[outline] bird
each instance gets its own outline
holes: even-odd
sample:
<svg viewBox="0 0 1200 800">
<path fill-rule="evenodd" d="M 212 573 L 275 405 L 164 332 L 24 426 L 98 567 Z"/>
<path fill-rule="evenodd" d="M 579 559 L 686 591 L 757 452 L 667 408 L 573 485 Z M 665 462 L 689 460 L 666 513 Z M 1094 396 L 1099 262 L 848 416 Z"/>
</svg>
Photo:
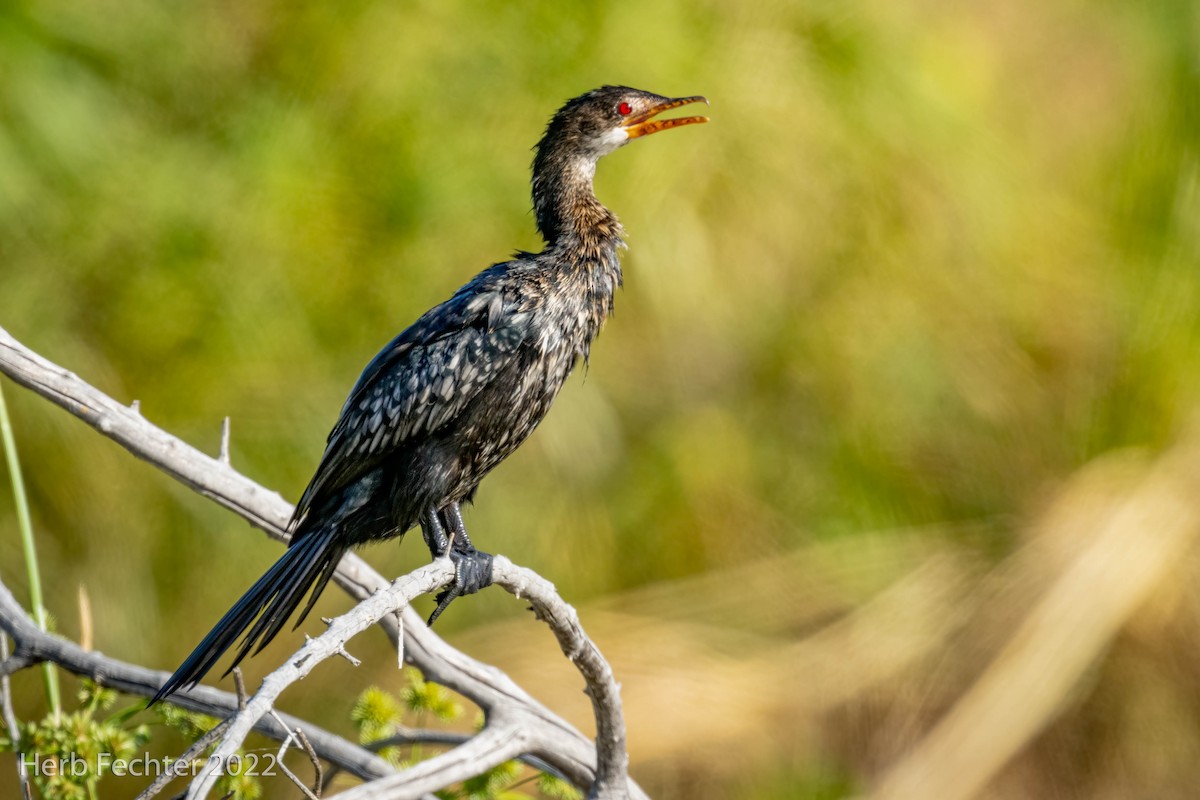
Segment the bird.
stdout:
<svg viewBox="0 0 1200 800">
<path fill-rule="evenodd" d="M 222 618 L 162 686 L 150 704 L 197 684 L 244 633 L 227 675 L 252 651 L 256 654 L 272 640 L 305 597 L 309 597 L 294 626 L 301 625 L 346 552 L 357 545 L 398 537 L 419 524 L 433 559 L 449 556 L 455 566 L 455 579 L 438 597 L 430 626 L 456 597 L 477 592 L 492 582 L 492 556 L 473 547 L 460 508 L 472 500 L 482 479 L 517 449 L 538 426 L 578 361 L 588 359 L 590 346 L 613 309 L 614 294 L 623 281 L 617 252 L 624 247 L 623 229 L 616 216 L 595 197 L 593 179 L 598 160 L 631 141 L 661 131 L 708 121 L 706 116 L 662 117 L 663 112 L 708 100 L 701 96 L 669 97 L 624 86 L 605 85 L 569 100 L 553 115 L 536 147 L 532 167 L 532 204 L 537 229 L 545 243 L 540 253 L 518 251 L 510 260 L 488 267 L 397 335 L 367 365 L 353 387 L 330 434 L 323 455 L 289 522 L 289 548 Z"/>
</svg>

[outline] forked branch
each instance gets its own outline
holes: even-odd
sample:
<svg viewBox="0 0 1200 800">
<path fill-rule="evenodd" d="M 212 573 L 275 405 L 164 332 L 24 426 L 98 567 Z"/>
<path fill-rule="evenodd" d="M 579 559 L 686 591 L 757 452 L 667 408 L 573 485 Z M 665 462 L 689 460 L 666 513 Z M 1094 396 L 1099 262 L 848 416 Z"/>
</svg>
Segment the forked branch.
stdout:
<svg viewBox="0 0 1200 800">
<path fill-rule="evenodd" d="M 643 798 L 645 794 L 628 777 L 624 726 L 618 690 L 610 668 L 580 627 L 577 616 L 545 580 L 498 557 L 494 572 L 495 582 L 531 601 L 538 616 L 551 626 L 564 651 L 584 676 L 595 712 L 598 735 L 595 747 L 579 731 L 531 697 L 503 673 L 456 650 L 430 631 L 406 603 L 419 593 L 436 590 L 448 577 L 449 564 L 436 562 L 396 581 L 406 587 L 390 608 L 380 600 L 382 610 L 362 625 L 379 624 L 396 643 L 403 629 L 403 658 L 432 680 L 458 692 L 482 707 L 490 727 L 466 744 L 413 768 L 425 777 L 416 785 L 396 786 L 403 773 L 363 785 L 345 796 L 372 797 L 377 789 L 391 797 L 422 796 L 432 782 L 457 775 L 460 780 L 472 773 L 447 768 L 466 752 L 509 753 L 505 758 L 524 753 L 539 758 L 580 786 L 591 786 L 591 796 Z M 282 497 L 237 472 L 224 459 L 210 457 L 145 420 L 139 408 L 123 405 L 19 343 L 0 327 L 0 372 L 72 413 L 136 455 L 283 542 L 292 508 Z M 388 582 L 355 554 L 344 555 L 334 578 L 350 595 L 361 601 L 389 588 Z M 501 722 L 511 722 L 518 732 L 501 747 L 488 746 Z M 325 648 L 338 623 L 350 615 L 360 621 L 364 614 L 356 609 L 304 646 Z M 256 705 L 262 690 L 250 702 L 246 711 L 274 703 L 274 696 Z M 185 706 L 190 692 L 177 699 Z M 229 740 L 240 713 L 230 725 Z M 290 669 L 295 657 L 279 670 Z"/>
</svg>

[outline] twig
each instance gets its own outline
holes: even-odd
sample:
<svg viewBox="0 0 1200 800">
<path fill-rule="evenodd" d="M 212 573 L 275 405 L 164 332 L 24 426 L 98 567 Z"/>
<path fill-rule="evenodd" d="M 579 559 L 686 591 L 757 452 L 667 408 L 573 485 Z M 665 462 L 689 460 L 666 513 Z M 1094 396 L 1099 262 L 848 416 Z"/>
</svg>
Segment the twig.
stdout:
<svg viewBox="0 0 1200 800">
<path fill-rule="evenodd" d="M 216 725 L 200 737 L 178 758 L 177 762 L 190 762 L 221 736 L 230 723 L 227 718 Z M 149 800 L 157 794 L 179 776 L 175 775 L 172 770 L 162 770 L 149 785 L 134 800 Z"/>
<path fill-rule="evenodd" d="M 284 757 L 292 742 L 295 738 L 295 732 L 288 728 L 288 735 L 282 741 L 276 755 L 276 760 L 281 762 Z M 283 725 L 282 720 L 276 710 L 272 709 L 268 713 L 277 722 Z"/>
<path fill-rule="evenodd" d="M 237 698 L 237 706 L 239 711 L 244 710 L 247 702 L 247 694 L 243 675 L 240 666 L 235 666 L 232 671 L 235 685 L 235 691 Z"/>
<path fill-rule="evenodd" d="M 311 789 L 280 759 L 275 763 L 288 779 L 300 789 L 303 794 L 311 800 L 320 800 L 320 796 Z"/>
<path fill-rule="evenodd" d="M 319 796 L 307 787 L 300 778 L 287 767 L 284 760 L 287 751 L 293 741 L 298 741 L 296 735 L 297 729 L 289 731 L 289 735 L 283 741 L 276 755 L 275 763 L 289 780 L 294 784 L 311 800 L 320 800 Z M 278 722 L 283 723 L 273 708 L 269 713 Z"/>
<path fill-rule="evenodd" d="M 225 465 L 230 465 L 230 435 L 231 431 L 230 416 L 224 416 L 222 424 L 220 447 L 218 460 Z"/>
<path fill-rule="evenodd" d="M 295 731 L 300 742 L 309 758 L 314 770 L 314 775 L 313 790 L 316 795 L 320 796 L 322 790 L 323 780 L 323 768 L 321 762 L 308 739 L 302 727 L 297 727 Z"/>
<path fill-rule="evenodd" d="M 348 652 L 343 645 L 337 648 L 334 654 L 340 656 L 353 666 L 357 667 L 361 665 L 362 661 Z M 305 633 L 305 641 L 311 641 L 312 637 Z M 332 621 L 326 618 L 321 618 L 328 623 Z"/>
<path fill-rule="evenodd" d="M 20 729 L 12 703 L 10 676 L 6 673 L 0 676 L 0 709 L 11 740 L 16 748 L 21 740 Z M 31 800 L 32 794 L 30 779 L 24 758 L 18 757 L 17 762 L 18 776 L 24 800 Z M 9 658 L 8 638 L 0 633 L 0 664 L 6 663 Z"/>
<path fill-rule="evenodd" d="M 402 669 L 404 665 L 404 635 L 405 631 L 402 614 L 398 611 L 394 614 L 397 632 L 395 639 L 397 655 L 397 667 Z"/>
</svg>

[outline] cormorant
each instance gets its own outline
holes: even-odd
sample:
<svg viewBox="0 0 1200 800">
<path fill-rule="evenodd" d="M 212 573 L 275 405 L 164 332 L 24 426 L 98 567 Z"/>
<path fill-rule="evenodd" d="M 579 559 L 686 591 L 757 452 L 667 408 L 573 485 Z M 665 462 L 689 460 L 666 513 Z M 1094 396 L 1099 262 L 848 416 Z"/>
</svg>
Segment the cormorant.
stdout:
<svg viewBox="0 0 1200 800">
<path fill-rule="evenodd" d="M 367 365 L 346 401 L 315 474 L 295 507 L 288 550 L 231 608 L 156 694 L 155 702 L 186 686 L 195 685 L 248 627 L 230 670 L 252 650 L 257 653 L 274 637 L 311 588 L 309 599 L 296 624 L 304 619 L 349 547 L 402 535 L 418 523 L 434 559 L 447 554 L 456 564 L 456 581 L 438 596 L 430 625 L 456 596 L 478 591 L 491 582 L 492 557 L 472 547 L 459 505 L 471 500 L 482 478 L 516 449 L 540 423 L 579 358 L 587 358 L 591 342 L 612 310 L 614 291 L 623 281 L 617 253 L 623 242 L 621 224 L 594 196 L 593 177 L 598 160 L 635 138 L 671 128 L 708 121 L 702 116 L 656 119 L 662 112 L 706 99 L 696 96 L 673 99 L 628 87 L 604 86 L 568 101 L 552 118 L 536 149 L 532 170 L 532 196 L 537 228 L 547 244 L 539 254 L 519 252 L 512 260 L 489 267 L 398 335 Z"/>
</svg>

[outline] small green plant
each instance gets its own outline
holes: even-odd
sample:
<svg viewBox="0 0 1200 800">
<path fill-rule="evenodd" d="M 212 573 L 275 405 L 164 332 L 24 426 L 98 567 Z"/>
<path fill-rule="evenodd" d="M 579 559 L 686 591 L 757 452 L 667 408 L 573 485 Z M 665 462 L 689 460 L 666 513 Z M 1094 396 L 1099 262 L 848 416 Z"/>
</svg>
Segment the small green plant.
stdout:
<svg viewBox="0 0 1200 800">
<path fill-rule="evenodd" d="M 161 721 L 169 727 L 176 730 L 190 741 L 199 739 L 221 722 L 215 718 L 201 713 L 190 711 L 168 703 L 159 703 L 153 706 Z M 262 794 L 262 787 L 258 778 L 245 771 L 239 771 L 233 774 L 227 773 L 218 778 L 217 792 L 221 797 L 233 800 L 257 800 Z M 238 749 L 236 762 L 232 758 L 230 763 L 242 764 L 245 752 Z M 200 755 L 192 762 L 199 768 L 203 766 L 206 756 Z"/>
<path fill-rule="evenodd" d="M 400 698 L 378 687 L 369 687 L 360 694 L 351 713 L 352 720 L 358 728 L 360 742 L 366 744 L 392 738 L 406 728 L 406 714 L 412 714 L 414 727 L 421 727 L 429 716 L 447 723 L 461 717 L 462 707 L 444 687 L 425 680 L 418 670 L 410 667 L 403 670 L 407 684 Z M 389 745 L 378 750 L 380 755 L 396 766 L 401 766 L 421 760 L 420 743 L 412 743 L 407 758 L 403 758 L 400 745 Z"/>
<path fill-rule="evenodd" d="M 77 695 L 80 705 L 73 713 L 52 712 L 42 719 L 21 724 L 18 740 L 0 739 L 0 750 L 15 752 L 25 761 L 34 784 L 41 795 L 49 800 L 77 800 L 97 798 L 96 787 L 100 779 L 120 764 L 134 759 L 149 738 L 149 728 L 144 724 L 129 726 L 129 719 L 142 708 L 139 704 L 102 718 L 97 715 L 113 706 L 118 694 L 91 681 L 84 681 Z"/>
<path fill-rule="evenodd" d="M 579 800 L 582 796 L 579 790 L 569 783 L 558 777 L 547 773 L 540 773 L 537 777 L 538 790 L 544 795 L 555 800 Z"/>
<path fill-rule="evenodd" d="M 41 720 L 22 723 L 18 739 L 0 738 L 0 751 L 14 752 L 23 759 L 39 795 L 46 800 L 97 800 L 100 780 L 108 774 L 153 775 L 159 766 L 149 764 L 144 748 L 151 738 L 151 726 L 144 723 L 132 724 L 132 718 L 146 708 L 140 700 L 107 716 L 100 715 L 115 704 L 119 693 L 85 679 L 77 695 L 79 706 L 74 712 L 52 711 Z M 161 722 L 190 739 L 199 738 L 219 722 L 213 718 L 166 704 L 159 704 L 154 707 Z M 218 784 L 220 796 L 240 800 L 257 800 L 263 793 L 258 779 L 245 773 L 222 776 Z M 196 769 L 204 764 L 200 756 Z M 193 770 L 189 769 L 182 773 L 189 776 Z"/>
<path fill-rule="evenodd" d="M 352 710 L 351 717 L 358 729 L 360 742 L 364 744 L 381 741 L 396 735 L 403 723 L 403 706 L 393 695 L 378 687 L 372 686 L 361 693 Z M 378 750 L 379 755 L 394 765 L 402 764 L 400 746 L 391 745 Z"/>
<path fill-rule="evenodd" d="M 418 724 L 422 723 L 428 714 L 442 721 L 452 721 L 461 716 L 463 709 L 444 687 L 426 680 L 419 670 L 409 667 L 404 670 L 408 685 L 401 695 L 406 707 L 417 716 Z"/>
<path fill-rule="evenodd" d="M 426 680 L 418 670 L 410 667 L 403 670 L 407 685 L 397 696 L 377 686 L 369 687 L 361 693 L 350 714 L 358 729 L 361 744 L 371 746 L 403 734 L 413 728 L 420 728 L 431 718 L 443 722 L 454 721 L 462 716 L 463 707 L 446 688 Z M 527 800 L 531 795 L 518 790 L 531 782 L 539 795 L 560 800 L 578 800 L 581 795 L 573 786 L 555 776 L 543 773 L 530 774 L 530 770 L 516 761 L 508 761 L 466 781 L 459 787 L 439 791 L 435 794 L 444 800 Z M 376 749 L 380 755 L 396 766 L 403 767 L 422 760 L 422 748 L 420 742 L 409 742 L 406 757 L 401 742 Z M 482 715 L 477 721 L 477 728 L 483 724 Z"/>
<path fill-rule="evenodd" d="M 528 796 L 509 790 L 521 775 L 521 767 L 517 762 L 509 761 L 498 765 L 480 775 L 464 781 L 460 790 L 444 790 L 437 795 L 445 800 L 517 800 Z"/>
</svg>

